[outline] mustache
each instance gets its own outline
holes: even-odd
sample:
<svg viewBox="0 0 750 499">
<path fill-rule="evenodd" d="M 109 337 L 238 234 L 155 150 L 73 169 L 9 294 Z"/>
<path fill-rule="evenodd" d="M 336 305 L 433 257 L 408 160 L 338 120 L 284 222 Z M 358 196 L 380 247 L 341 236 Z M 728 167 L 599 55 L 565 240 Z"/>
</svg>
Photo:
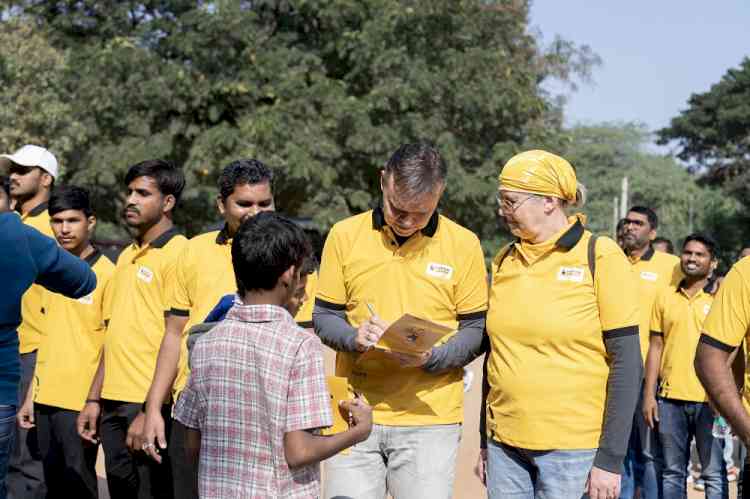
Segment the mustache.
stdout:
<svg viewBox="0 0 750 499">
<path fill-rule="evenodd" d="M 140 210 L 134 205 L 129 205 L 124 208 L 123 213 L 132 212 L 137 213 L 135 214 L 140 214 Z"/>
</svg>

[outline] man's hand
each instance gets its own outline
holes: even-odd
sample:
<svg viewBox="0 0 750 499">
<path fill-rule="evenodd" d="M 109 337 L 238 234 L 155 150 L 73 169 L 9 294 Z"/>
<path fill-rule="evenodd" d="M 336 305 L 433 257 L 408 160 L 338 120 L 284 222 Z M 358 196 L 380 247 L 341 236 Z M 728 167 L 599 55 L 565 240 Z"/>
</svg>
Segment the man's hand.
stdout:
<svg viewBox="0 0 750 499">
<path fill-rule="evenodd" d="M 19 410 L 16 417 L 17 419 L 18 426 L 23 429 L 30 429 L 35 426 L 34 413 L 34 405 L 32 397 L 26 397 L 25 401 Z"/>
<path fill-rule="evenodd" d="M 77 432 L 82 439 L 93 444 L 98 444 L 98 422 L 101 411 L 100 403 L 96 402 L 88 402 L 87 401 L 77 418 Z"/>
<path fill-rule="evenodd" d="M 480 449 L 477 462 L 475 465 L 474 470 L 475 475 L 479 478 L 482 484 L 486 486 L 487 466 L 487 449 Z"/>
<path fill-rule="evenodd" d="M 141 451 L 144 441 L 142 437 L 145 421 L 145 414 L 139 411 L 133 421 L 128 428 L 126 439 L 126 447 L 132 452 Z"/>
<path fill-rule="evenodd" d="M 142 434 L 142 448 L 146 454 L 159 463 L 163 462 L 159 451 L 167 449 L 167 444 L 165 434 L 165 425 L 164 420 L 160 412 L 147 410 L 145 417 L 145 423 Z"/>
<path fill-rule="evenodd" d="M 396 352 L 388 352 L 387 355 L 397 361 L 402 368 L 415 368 L 424 366 L 429 360 L 431 356 L 432 350 L 420 354 L 414 355 Z"/>
<path fill-rule="evenodd" d="M 591 499 L 617 499 L 620 493 L 621 475 L 612 473 L 594 466 L 591 470 L 586 485 L 586 492 Z"/>
<path fill-rule="evenodd" d="M 365 352 L 378 342 L 380 338 L 390 325 L 375 316 L 373 316 L 359 326 L 356 337 L 356 347 L 359 352 Z"/>
<path fill-rule="evenodd" d="M 340 401 L 339 406 L 342 413 L 349 422 L 350 428 L 357 430 L 358 436 L 358 442 L 362 442 L 369 437 L 372 427 L 372 408 L 359 397 L 351 400 Z"/>
<path fill-rule="evenodd" d="M 643 400 L 642 413 L 645 420 L 648 426 L 653 430 L 655 430 L 656 425 L 659 421 L 658 404 L 655 397 L 651 396 L 646 396 Z"/>
</svg>

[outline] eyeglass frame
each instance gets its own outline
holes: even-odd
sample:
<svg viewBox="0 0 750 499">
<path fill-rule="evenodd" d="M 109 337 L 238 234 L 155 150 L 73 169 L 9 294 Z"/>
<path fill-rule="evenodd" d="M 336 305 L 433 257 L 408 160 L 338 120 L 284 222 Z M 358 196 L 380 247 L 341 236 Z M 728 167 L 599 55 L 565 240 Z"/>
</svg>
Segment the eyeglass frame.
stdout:
<svg viewBox="0 0 750 499">
<path fill-rule="evenodd" d="M 500 192 L 497 192 L 495 197 L 499 208 L 504 213 L 514 214 L 520 207 L 523 204 L 529 199 L 539 197 L 539 196 L 534 194 L 530 194 L 526 197 L 520 200 L 515 201 L 512 205 L 509 205 L 502 197 Z M 505 207 L 509 208 L 506 211 Z"/>
</svg>

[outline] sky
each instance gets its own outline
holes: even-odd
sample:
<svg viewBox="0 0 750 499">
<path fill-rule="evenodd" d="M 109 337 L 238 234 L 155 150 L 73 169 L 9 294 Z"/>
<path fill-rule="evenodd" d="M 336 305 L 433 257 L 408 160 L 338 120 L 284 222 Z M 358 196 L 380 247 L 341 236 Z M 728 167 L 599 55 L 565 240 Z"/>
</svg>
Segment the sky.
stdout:
<svg viewBox="0 0 750 499">
<path fill-rule="evenodd" d="M 576 92 L 569 95 L 566 110 L 566 124 L 634 121 L 644 123 L 649 130 L 655 130 L 668 125 L 671 118 L 687 107 L 690 94 L 708 91 L 731 67 L 737 67 L 745 56 L 750 56 L 750 0 L 716 0 L 712 2 L 693 0 L 631 0 L 627 1 L 531 0 L 531 28 L 540 32 L 545 43 L 549 43 L 557 35 L 581 45 L 588 45 L 604 62 L 594 70 L 592 84 L 581 83 Z"/>
</svg>

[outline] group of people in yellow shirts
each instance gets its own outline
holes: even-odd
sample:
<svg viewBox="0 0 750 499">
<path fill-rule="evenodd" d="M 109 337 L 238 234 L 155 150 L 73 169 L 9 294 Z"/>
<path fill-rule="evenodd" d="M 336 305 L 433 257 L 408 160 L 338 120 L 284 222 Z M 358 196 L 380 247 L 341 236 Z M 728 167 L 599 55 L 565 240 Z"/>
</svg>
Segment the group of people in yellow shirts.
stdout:
<svg viewBox="0 0 750 499">
<path fill-rule="evenodd" d="M 587 193 L 568 160 L 538 149 L 517 154 L 502 167 L 498 179 L 497 210 L 515 239 L 498 250 L 488 275 L 480 242 L 476 235 L 439 212 L 438 205 L 448 180 L 448 166 L 434 145 L 418 143 L 399 146 L 380 172 L 382 199 L 378 207 L 336 223 L 326 238 L 318 271 L 308 264 L 306 285 L 286 307 L 302 328 L 313 329 L 320 341 L 337 352 L 336 371 L 372 409 L 372 427 L 366 439 L 326 460 L 322 495 L 331 498 L 451 498 L 463 419 L 463 367 L 486 353 L 481 426 L 482 447 L 476 469 L 491 498 L 589 498 L 644 497 L 684 497 L 691 438 L 696 439 L 709 497 L 728 497 L 719 441 L 710 436 L 715 410 L 724 415 L 742 440 L 750 438 L 750 418 L 739 397 L 731 366 L 750 323 L 747 259 L 732 268 L 715 296 L 716 243 L 703 233 L 687 236 L 679 258 L 652 249 L 659 221 L 651 208 L 634 207 L 627 213 L 619 242 L 586 230 L 586 216 L 570 211 L 585 204 Z M 90 243 L 96 221 L 87 190 L 71 186 L 53 189 L 57 168 L 41 148 L 27 146 L 9 156 L 10 196 L 20 217 L 90 264 L 98 279 L 96 291 L 76 301 L 35 287 L 24 296 L 20 344 L 23 365 L 18 440 L 8 479 L 10 497 L 58 497 L 98 497 L 94 463 L 99 442 L 103 448 L 110 497 L 212 497 L 203 461 L 223 457 L 200 452 L 199 464 L 191 453 L 190 429 L 171 414 L 190 377 L 186 339 L 188 331 L 206 321 L 221 299 L 238 291 L 232 260 L 232 239 L 245 221 L 263 211 L 274 211 L 272 170 L 257 160 L 235 160 L 219 175 L 217 205 L 223 226 L 188 240 L 175 229 L 172 219 L 186 181 L 180 169 L 162 160 L 148 160 L 130 167 L 125 178 L 124 219 L 135 237 L 113 264 Z M 391 323 L 408 313 L 451 329 L 430 351 L 415 355 L 373 349 Z M 28 436 L 37 432 L 42 459 L 35 471 Z M 289 473 L 288 463 L 281 462 L 278 473 Z M 292 488 L 277 497 L 298 497 Z"/>
</svg>

